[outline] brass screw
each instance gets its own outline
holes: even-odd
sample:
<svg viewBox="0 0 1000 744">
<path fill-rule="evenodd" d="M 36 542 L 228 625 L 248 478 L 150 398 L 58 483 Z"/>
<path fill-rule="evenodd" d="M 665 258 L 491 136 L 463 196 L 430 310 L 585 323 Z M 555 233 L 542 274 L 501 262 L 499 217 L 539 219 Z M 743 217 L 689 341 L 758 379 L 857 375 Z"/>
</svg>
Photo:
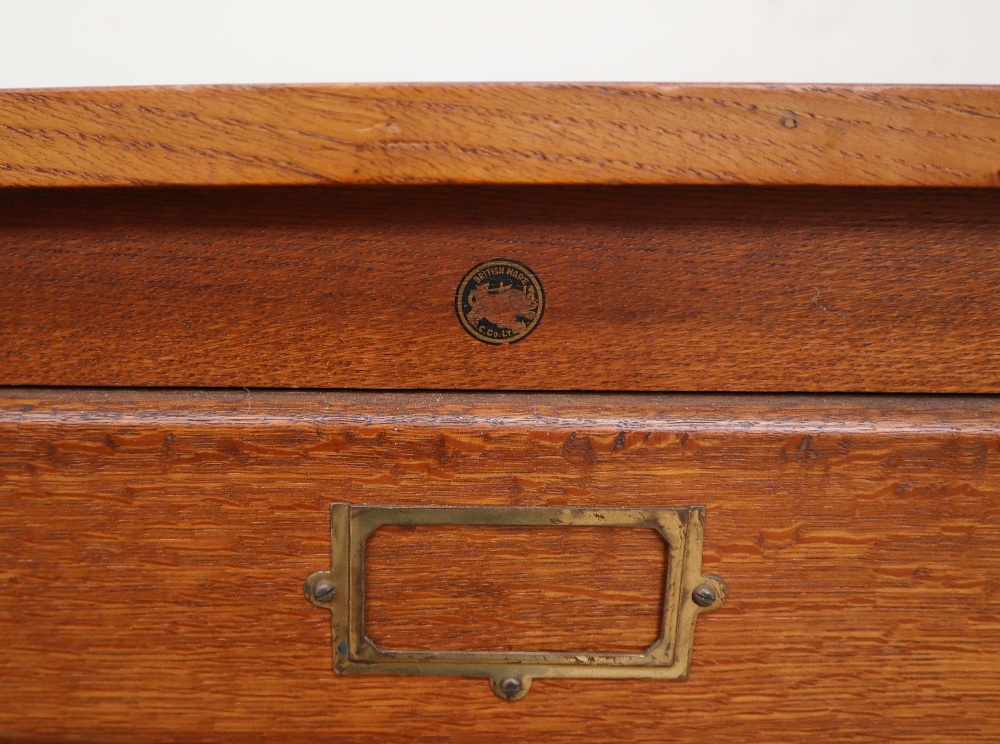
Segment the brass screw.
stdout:
<svg viewBox="0 0 1000 744">
<path fill-rule="evenodd" d="M 313 595 L 316 600 L 320 602 L 325 602 L 331 600 L 336 594 L 335 586 L 328 579 L 322 579 L 317 581 L 313 588 Z"/>
<path fill-rule="evenodd" d="M 715 603 L 717 596 L 715 589 L 707 585 L 701 585 L 694 589 L 691 596 L 694 603 L 701 607 L 708 607 Z"/>
<path fill-rule="evenodd" d="M 514 677 L 503 679 L 499 686 L 501 690 L 509 700 L 518 694 L 523 690 L 523 684 L 521 680 Z"/>
</svg>

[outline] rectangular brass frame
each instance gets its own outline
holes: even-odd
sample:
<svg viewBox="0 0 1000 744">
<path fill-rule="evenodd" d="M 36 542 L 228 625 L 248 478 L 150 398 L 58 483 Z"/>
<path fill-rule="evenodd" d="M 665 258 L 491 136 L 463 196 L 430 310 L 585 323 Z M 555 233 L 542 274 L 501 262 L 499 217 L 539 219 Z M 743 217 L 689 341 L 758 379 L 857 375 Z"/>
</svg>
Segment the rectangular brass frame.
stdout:
<svg viewBox="0 0 1000 744">
<path fill-rule="evenodd" d="M 690 665 L 697 615 L 721 607 L 727 590 L 721 579 L 701 574 L 705 509 L 701 506 L 674 508 L 500 507 L 377 507 L 335 503 L 331 505 L 331 570 L 313 573 L 306 582 L 306 595 L 314 604 L 331 610 L 335 671 L 345 674 L 409 675 L 439 675 L 489 678 L 497 695 L 510 700 L 524 696 L 534 677 L 676 679 L 687 675 Z M 384 525 L 567 526 L 646 528 L 656 530 L 665 540 L 668 560 L 663 598 L 661 631 L 657 642 L 640 654 L 593 653 L 583 649 L 572 653 L 528 652 L 447 652 L 379 649 L 365 634 L 365 547 L 368 537 Z"/>
</svg>

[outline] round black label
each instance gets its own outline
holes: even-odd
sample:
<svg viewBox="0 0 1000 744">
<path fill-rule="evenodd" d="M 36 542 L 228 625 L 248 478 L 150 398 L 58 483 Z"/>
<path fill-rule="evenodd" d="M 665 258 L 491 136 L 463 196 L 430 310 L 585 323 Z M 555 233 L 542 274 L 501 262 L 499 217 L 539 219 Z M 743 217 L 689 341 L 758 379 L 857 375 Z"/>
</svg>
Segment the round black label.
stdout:
<svg viewBox="0 0 1000 744">
<path fill-rule="evenodd" d="M 461 323 L 467 332 L 479 341 L 492 344 L 504 344 L 517 342 L 529 335 L 539 325 L 544 309 L 544 293 L 539 279 L 527 266 L 513 260 L 498 258 L 477 265 L 466 274 L 459 283 L 456 295 L 456 312 Z"/>
</svg>

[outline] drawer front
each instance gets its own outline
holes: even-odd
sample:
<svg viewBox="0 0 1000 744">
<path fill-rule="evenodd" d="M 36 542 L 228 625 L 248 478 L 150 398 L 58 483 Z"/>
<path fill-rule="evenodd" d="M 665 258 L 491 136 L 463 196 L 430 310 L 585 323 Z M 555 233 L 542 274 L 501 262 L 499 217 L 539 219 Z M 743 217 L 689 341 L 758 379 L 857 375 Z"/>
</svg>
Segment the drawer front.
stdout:
<svg viewBox="0 0 1000 744">
<path fill-rule="evenodd" d="M 858 397 L 126 391 L 21 389 L 0 395 L 0 623 L 2 627 L 0 734 L 17 740 L 296 739 L 479 736 L 701 741 L 831 739 L 982 740 L 1000 735 L 1000 511 L 1000 399 L 992 397 Z M 677 680 L 537 679 L 523 701 L 502 702 L 477 678 L 338 676 L 332 669 L 330 617 L 302 598 L 303 578 L 330 565 L 330 502 L 377 506 L 498 506 L 705 507 L 703 568 L 729 585 L 725 605 L 698 619 L 689 678 Z M 393 577 L 411 582 L 403 591 L 372 591 L 372 631 L 380 642 L 441 648 L 542 647 L 572 639 L 617 651 L 641 647 L 656 634 L 657 583 L 664 565 L 648 535 L 594 536 L 483 533 L 471 542 L 396 527 L 371 548 L 373 588 Z M 494 587 L 481 595 L 454 581 L 448 565 L 460 565 Z M 505 596 L 517 611 L 502 617 L 489 609 Z M 585 603 L 557 589 L 560 583 L 584 588 Z M 532 590 L 514 597 L 509 584 Z"/>
<path fill-rule="evenodd" d="M 955 190 L 638 187 L 455 187 L 413 188 L 34 190 L 0 192 L 0 385 L 36 385 L 318 388 L 945 393 L 1000 393 L 1000 192 Z M 494 258 L 509 259 L 535 273 L 537 288 L 512 275 L 481 276 L 472 269 Z M 466 276 L 491 302 L 465 293 L 461 313 L 455 297 Z M 484 337 L 466 331 L 482 324 Z"/>
</svg>

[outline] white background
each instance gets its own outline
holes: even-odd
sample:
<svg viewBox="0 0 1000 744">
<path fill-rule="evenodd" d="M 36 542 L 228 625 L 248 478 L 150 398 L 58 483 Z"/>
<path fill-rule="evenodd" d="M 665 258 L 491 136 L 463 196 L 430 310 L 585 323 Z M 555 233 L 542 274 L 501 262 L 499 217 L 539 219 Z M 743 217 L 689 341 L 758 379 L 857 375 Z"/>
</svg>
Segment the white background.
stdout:
<svg viewBox="0 0 1000 744">
<path fill-rule="evenodd" d="M 0 88 L 112 85 L 287 82 L 554 81 L 1000 83 L 1000 0 L 687 0 L 683 2 L 555 0 L 369 0 L 311 2 L 191 0 L 0 0 Z"/>
</svg>

